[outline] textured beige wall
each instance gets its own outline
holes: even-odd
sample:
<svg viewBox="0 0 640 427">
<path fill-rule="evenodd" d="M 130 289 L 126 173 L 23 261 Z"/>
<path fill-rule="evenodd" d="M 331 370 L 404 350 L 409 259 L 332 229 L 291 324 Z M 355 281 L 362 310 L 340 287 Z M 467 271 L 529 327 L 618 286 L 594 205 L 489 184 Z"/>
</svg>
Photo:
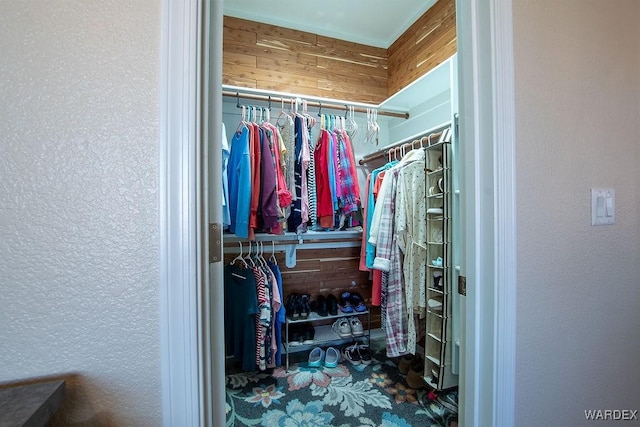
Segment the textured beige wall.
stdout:
<svg viewBox="0 0 640 427">
<path fill-rule="evenodd" d="M 159 327 L 158 160 L 160 2 L 156 0 L 46 1 L 0 0 L 0 4 L 0 340 L 0 383 L 45 376 L 65 376 L 69 380 L 67 399 L 58 422 L 63 425 L 161 425 L 161 401 Z"/>
<path fill-rule="evenodd" d="M 633 0 L 598 1 L 594 0 L 514 0 L 515 89 L 516 93 L 518 278 L 517 319 L 516 426 L 585 425 L 585 409 L 640 409 L 640 220 L 640 2 Z M 590 226 L 590 187 L 614 187 L 617 200 L 615 226 Z"/>
</svg>

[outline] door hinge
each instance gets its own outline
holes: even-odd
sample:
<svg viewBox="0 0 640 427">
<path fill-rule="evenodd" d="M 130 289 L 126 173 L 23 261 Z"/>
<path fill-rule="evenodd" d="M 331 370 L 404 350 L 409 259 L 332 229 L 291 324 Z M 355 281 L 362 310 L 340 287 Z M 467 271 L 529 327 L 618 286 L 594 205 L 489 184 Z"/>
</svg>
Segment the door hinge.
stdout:
<svg viewBox="0 0 640 427">
<path fill-rule="evenodd" d="M 458 293 L 461 295 L 466 296 L 466 276 L 464 276 L 460 275 L 459 277 L 458 275 Z"/>
<path fill-rule="evenodd" d="M 217 223 L 210 223 L 209 226 L 209 262 L 213 263 L 222 262 L 222 228 L 221 224 Z"/>
</svg>

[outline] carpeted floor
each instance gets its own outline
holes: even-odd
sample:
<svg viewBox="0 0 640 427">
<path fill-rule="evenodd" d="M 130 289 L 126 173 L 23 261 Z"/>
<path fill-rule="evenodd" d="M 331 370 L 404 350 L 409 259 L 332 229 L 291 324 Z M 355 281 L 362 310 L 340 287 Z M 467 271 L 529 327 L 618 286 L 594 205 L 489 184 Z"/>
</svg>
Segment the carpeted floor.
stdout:
<svg viewBox="0 0 640 427">
<path fill-rule="evenodd" d="M 436 397 L 426 389 L 415 390 L 407 386 L 404 375 L 400 374 L 395 363 L 386 359 L 383 353 L 375 353 L 371 365 L 354 365 L 344 360 L 335 368 L 309 368 L 305 360 L 291 365 L 288 372 L 283 368 L 277 368 L 271 372 L 240 373 L 226 375 L 227 426 L 258 426 L 359 427 L 457 426 L 457 415 L 454 411 L 457 404 L 457 392 L 453 391 Z"/>
</svg>

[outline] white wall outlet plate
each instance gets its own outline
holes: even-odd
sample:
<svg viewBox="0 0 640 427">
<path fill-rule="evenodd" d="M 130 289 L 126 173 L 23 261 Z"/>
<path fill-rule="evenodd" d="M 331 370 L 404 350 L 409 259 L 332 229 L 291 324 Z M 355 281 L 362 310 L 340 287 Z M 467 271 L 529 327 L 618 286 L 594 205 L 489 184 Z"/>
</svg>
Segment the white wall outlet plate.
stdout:
<svg viewBox="0 0 640 427">
<path fill-rule="evenodd" d="M 611 188 L 591 188 L 591 211 L 592 225 L 609 225 L 615 223 L 615 189 Z"/>
</svg>

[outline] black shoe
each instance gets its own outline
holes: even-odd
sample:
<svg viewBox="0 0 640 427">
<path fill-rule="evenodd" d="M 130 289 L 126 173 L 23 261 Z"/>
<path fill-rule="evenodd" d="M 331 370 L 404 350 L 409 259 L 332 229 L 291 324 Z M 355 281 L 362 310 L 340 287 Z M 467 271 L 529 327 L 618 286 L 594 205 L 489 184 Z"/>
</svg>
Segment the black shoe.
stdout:
<svg viewBox="0 0 640 427">
<path fill-rule="evenodd" d="M 321 296 L 318 296 L 314 303 L 315 312 L 320 316 L 325 318 L 328 314 L 327 305 L 327 300 L 324 296 L 320 295 Z"/>
<path fill-rule="evenodd" d="M 288 339 L 289 345 L 301 345 L 303 341 L 304 337 L 303 334 L 298 325 L 291 325 L 289 328 L 289 332 Z"/>
<path fill-rule="evenodd" d="M 306 345 L 313 344 L 313 340 L 315 335 L 315 331 L 314 327 L 309 324 L 307 324 L 302 332 L 303 345 L 304 344 Z"/>
<path fill-rule="evenodd" d="M 295 320 L 298 318 L 294 318 L 295 304 L 295 302 L 296 294 L 292 293 L 287 296 L 285 304 L 285 308 L 286 316 L 293 320 Z"/>
<path fill-rule="evenodd" d="M 330 294 L 326 297 L 327 309 L 327 310 L 329 314 L 334 316 L 338 314 L 338 303 L 337 299 L 334 295 Z"/>
<path fill-rule="evenodd" d="M 353 365 L 359 365 L 361 362 L 361 358 L 357 348 L 357 344 L 353 344 L 344 348 L 342 352 L 345 359 L 350 361 Z"/>
<path fill-rule="evenodd" d="M 303 319 L 307 319 L 309 316 L 311 310 L 310 309 L 310 295 L 306 294 L 302 294 L 304 295 L 301 295 L 299 301 L 300 313 L 300 317 Z"/>
<path fill-rule="evenodd" d="M 286 315 L 293 320 L 299 320 L 301 317 L 302 307 L 301 300 L 301 296 L 295 293 L 291 293 L 288 297 L 285 307 L 286 311 Z"/>
</svg>

